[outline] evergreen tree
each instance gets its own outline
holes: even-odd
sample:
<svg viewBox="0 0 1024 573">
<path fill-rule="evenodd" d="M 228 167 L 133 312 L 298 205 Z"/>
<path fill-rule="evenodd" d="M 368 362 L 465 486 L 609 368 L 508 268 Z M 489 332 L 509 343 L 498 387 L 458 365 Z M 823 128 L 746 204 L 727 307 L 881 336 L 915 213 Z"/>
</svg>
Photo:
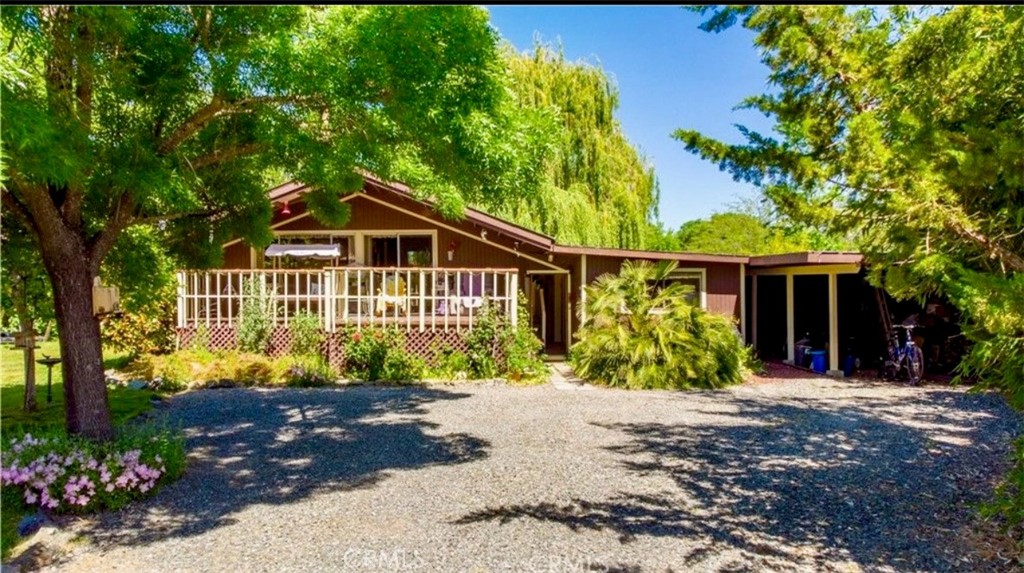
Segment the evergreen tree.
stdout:
<svg viewBox="0 0 1024 573">
<path fill-rule="evenodd" d="M 756 42 L 770 71 L 768 93 L 749 97 L 743 104 L 776 119 L 778 138 L 741 128 L 747 143 L 731 146 L 689 129 L 675 132 L 687 149 L 731 171 L 736 178 L 757 184 L 781 211 L 796 221 L 854 235 L 870 266 L 872 279 L 900 297 L 921 297 L 929 293 L 943 293 L 961 310 L 963 326 L 974 347 L 960 369 L 1005 392 L 1018 408 L 1024 405 L 1024 28 L 1024 6 L 968 6 L 916 12 L 897 6 L 885 10 L 798 6 L 700 8 L 711 16 L 701 27 L 718 32 L 737 22 L 757 33 Z"/>
</svg>

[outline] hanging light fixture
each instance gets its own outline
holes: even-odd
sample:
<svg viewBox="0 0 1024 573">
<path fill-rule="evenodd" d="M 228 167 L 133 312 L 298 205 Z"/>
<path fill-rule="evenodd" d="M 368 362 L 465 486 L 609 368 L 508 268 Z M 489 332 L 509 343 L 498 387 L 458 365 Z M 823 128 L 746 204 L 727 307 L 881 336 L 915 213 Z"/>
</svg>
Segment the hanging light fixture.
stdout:
<svg viewBox="0 0 1024 573">
<path fill-rule="evenodd" d="M 285 201 L 283 207 L 281 211 L 281 214 L 286 216 L 291 214 L 290 207 L 289 209 L 288 201 Z"/>
</svg>

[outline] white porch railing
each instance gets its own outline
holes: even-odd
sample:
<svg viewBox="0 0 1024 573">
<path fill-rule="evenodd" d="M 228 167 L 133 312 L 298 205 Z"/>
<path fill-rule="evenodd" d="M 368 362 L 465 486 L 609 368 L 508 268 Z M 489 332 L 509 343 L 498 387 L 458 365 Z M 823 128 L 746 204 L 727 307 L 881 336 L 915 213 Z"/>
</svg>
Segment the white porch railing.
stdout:
<svg viewBox="0 0 1024 573">
<path fill-rule="evenodd" d="M 178 271 L 177 323 L 180 328 L 202 324 L 208 326 L 237 325 L 246 295 L 243 282 L 260 285 L 255 289 L 268 295 L 276 323 L 286 326 L 298 311 L 308 311 L 318 316 L 325 330 L 332 332 L 340 325 L 353 324 L 358 328 L 374 325 L 393 325 L 409 330 L 458 330 L 472 328 L 485 301 L 497 306 L 515 323 L 517 319 L 518 270 L 514 269 L 488 269 L 339 267 L 322 269 Z"/>
</svg>

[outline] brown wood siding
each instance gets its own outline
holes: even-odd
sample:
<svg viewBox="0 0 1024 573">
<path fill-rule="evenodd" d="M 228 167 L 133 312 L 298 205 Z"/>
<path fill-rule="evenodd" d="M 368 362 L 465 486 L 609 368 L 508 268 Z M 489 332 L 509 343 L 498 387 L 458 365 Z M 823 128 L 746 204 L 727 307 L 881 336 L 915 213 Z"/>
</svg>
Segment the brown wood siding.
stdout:
<svg viewBox="0 0 1024 573">
<path fill-rule="evenodd" d="M 361 197 L 357 197 L 347 202 L 351 209 L 349 222 L 343 227 L 334 230 L 358 231 L 379 230 L 404 230 L 433 229 L 437 226 Z M 311 216 L 307 216 L 280 226 L 274 229 L 280 231 L 313 230 L 324 230 L 328 229 Z M 300 204 L 291 207 L 292 214 L 289 218 L 294 217 L 305 212 L 304 206 Z"/>
<path fill-rule="evenodd" d="M 587 256 L 587 284 L 593 283 L 597 278 L 606 273 L 617 274 L 620 272 L 622 263 L 627 259 L 608 257 L 601 257 Z"/>
<path fill-rule="evenodd" d="M 707 306 L 709 311 L 739 319 L 740 315 L 739 300 L 740 282 L 740 263 L 706 263 L 686 262 L 679 264 L 680 268 L 706 269 L 707 281 L 706 289 L 707 293 Z M 587 268 L 588 284 L 592 283 L 601 275 L 607 273 L 617 274 L 620 270 L 623 262 L 630 259 L 600 256 L 587 256 Z"/>
<path fill-rule="evenodd" d="M 707 305 L 709 311 L 733 317 L 738 320 L 740 316 L 739 298 L 740 286 L 740 264 L 711 263 L 704 266 L 707 270 Z"/>
<path fill-rule="evenodd" d="M 490 233 L 486 241 L 478 239 L 480 229 L 463 221 L 443 221 L 444 225 L 457 228 L 472 236 L 467 236 L 453 231 L 434 222 L 421 219 L 358 195 L 348 202 L 351 208 L 350 221 L 343 227 L 329 229 L 310 216 L 296 218 L 305 213 L 305 206 L 300 202 L 289 203 L 290 215 L 280 215 L 280 207 L 276 207 L 273 223 L 276 231 L 318 231 L 333 230 L 356 231 L 432 231 L 437 230 L 437 260 L 435 266 L 445 268 L 516 268 L 520 270 L 521 285 L 527 270 L 550 269 L 543 265 L 497 247 L 499 245 L 515 250 L 515 242 L 505 237 L 494 237 L 495 233 Z M 235 243 L 225 248 L 225 263 L 223 268 L 250 268 L 249 247 L 243 243 Z M 447 248 L 453 240 L 458 243 L 452 261 L 447 258 Z M 523 251 L 543 260 L 541 254 L 525 248 Z M 401 206 L 415 213 L 414 204 Z M 392 197 L 388 197 L 395 202 L 401 201 Z"/>
<path fill-rule="evenodd" d="M 228 269 L 248 269 L 251 265 L 251 258 L 250 247 L 246 244 L 242 242 L 238 242 L 228 246 L 224 250 L 224 262 L 221 268 Z"/>
</svg>

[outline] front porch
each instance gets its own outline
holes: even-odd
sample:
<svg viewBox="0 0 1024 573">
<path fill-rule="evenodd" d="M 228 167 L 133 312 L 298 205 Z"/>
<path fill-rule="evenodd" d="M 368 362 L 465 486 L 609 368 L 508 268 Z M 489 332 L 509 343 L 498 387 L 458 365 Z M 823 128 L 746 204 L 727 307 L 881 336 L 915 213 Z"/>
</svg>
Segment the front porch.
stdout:
<svg viewBox="0 0 1024 573">
<path fill-rule="evenodd" d="M 329 333 L 349 325 L 358 329 L 374 326 L 395 326 L 408 331 L 460 331 L 473 328 L 485 304 L 494 305 L 515 325 L 518 319 L 518 269 L 430 268 L 408 268 L 347 266 L 318 269 L 266 269 L 178 271 L 177 323 L 178 329 L 188 329 L 202 325 L 210 329 L 237 326 L 245 298 L 265 298 L 276 325 L 286 328 L 297 313 L 305 311 L 319 317 L 322 328 Z"/>
</svg>

